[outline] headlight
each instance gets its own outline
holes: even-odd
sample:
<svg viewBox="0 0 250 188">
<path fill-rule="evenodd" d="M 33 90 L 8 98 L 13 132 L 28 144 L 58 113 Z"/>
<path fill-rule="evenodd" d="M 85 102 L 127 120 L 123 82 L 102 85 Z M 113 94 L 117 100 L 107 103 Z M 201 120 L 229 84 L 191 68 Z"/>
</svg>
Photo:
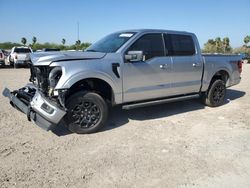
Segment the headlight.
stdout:
<svg viewBox="0 0 250 188">
<path fill-rule="evenodd" d="M 49 89 L 48 92 L 49 96 L 54 96 L 52 95 L 57 96 L 55 95 L 54 95 L 53 91 L 62 75 L 62 71 L 61 67 L 55 67 L 50 71 L 48 80 L 49 84 L 48 85 Z"/>
<path fill-rule="evenodd" d="M 62 71 L 61 67 L 56 67 L 52 69 L 49 74 L 49 87 L 53 89 L 55 88 L 58 82 L 62 75 Z"/>
</svg>

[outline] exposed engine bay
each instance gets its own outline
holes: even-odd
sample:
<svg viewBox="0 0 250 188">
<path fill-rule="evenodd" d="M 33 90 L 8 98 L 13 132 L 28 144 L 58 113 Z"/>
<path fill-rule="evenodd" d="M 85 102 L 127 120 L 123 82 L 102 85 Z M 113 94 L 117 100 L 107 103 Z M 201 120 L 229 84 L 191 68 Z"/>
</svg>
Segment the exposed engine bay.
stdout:
<svg viewBox="0 0 250 188">
<path fill-rule="evenodd" d="M 62 75 L 62 71 L 61 67 L 38 66 L 33 66 L 31 63 L 30 65 L 30 71 L 31 73 L 29 81 L 33 83 L 42 94 L 49 99 L 60 104 L 61 107 L 65 108 L 65 95 L 67 91 L 68 90 L 55 90 L 56 85 L 61 77 Z"/>
</svg>

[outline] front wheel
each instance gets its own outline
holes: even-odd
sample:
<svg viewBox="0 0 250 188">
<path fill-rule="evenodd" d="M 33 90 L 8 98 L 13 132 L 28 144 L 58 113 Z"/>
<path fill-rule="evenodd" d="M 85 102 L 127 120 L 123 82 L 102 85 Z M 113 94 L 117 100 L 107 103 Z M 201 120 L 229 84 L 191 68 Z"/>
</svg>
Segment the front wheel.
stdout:
<svg viewBox="0 0 250 188">
<path fill-rule="evenodd" d="M 225 82 L 221 80 L 215 80 L 210 86 L 204 97 L 204 103 L 208 106 L 212 107 L 216 107 L 222 105 L 224 103 L 226 94 L 226 89 Z"/>
<path fill-rule="evenodd" d="M 69 97 L 69 98 L 66 103 L 66 107 L 68 111 L 64 119 L 67 125 L 68 129 L 72 132 L 80 134 L 86 134 L 95 132 L 99 130 L 104 126 L 108 116 L 108 107 L 106 103 L 103 98 L 99 95 L 95 93 L 91 92 L 82 92 L 82 91 L 76 93 Z"/>
</svg>

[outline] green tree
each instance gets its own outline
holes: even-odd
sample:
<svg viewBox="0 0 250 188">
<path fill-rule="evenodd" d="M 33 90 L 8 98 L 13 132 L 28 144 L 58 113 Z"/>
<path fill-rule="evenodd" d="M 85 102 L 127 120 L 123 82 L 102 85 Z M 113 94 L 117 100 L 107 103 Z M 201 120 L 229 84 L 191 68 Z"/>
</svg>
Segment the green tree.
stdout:
<svg viewBox="0 0 250 188">
<path fill-rule="evenodd" d="M 232 49 L 230 45 L 230 39 L 227 37 L 226 37 L 221 40 L 221 39 L 222 38 L 218 37 L 214 39 L 209 39 L 204 45 L 203 52 L 208 53 L 227 53 L 232 51 Z"/>
<path fill-rule="evenodd" d="M 219 53 L 223 51 L 222 48 L 222 42 L 220 37 L 217 37 L 215 40 L 216 52 Z"/>
<path fill-rule="evenodd" d="M 27 41 L 28 40 L 24 37 L 21 38 L 21 43 L 24 45 L 26 45 Z"/>
<path fill-rule="evenodd" d="M 84 50 L 92 44 L 85 42 L 87 43 L 81 43 L 80 48 L 80 49 Z"/>
<path fill-rule="evenodd" d="M 247 46 L 250 41 L 250 36 L 246 36 L 244 39 L 244 42 L 246 46 Z"/>
<path fill-rule="evenodd" d="M 228 37 L 224 37 L 226 38 L 223 38 L 222 44 L 223 42 L 224 53 L 230 52 L 231 51 L 230 40 Z"/>
<path fill-rule="evenodd" d="M 244 46 L 237 48 L 233 49 L 233 53 L 238 54 L 245 54 L 249 56 L 250 56 L 250 48 L 245 46 Z"/>
<path fill-rule="evenodd" d="M 62 45 L 61 43 L 59 44 L 51 43 L 45 42 L 47 43 L 42 43 L 36 42 L 35 45 L 32 46 L 33 50 L 37 50 L 45 48 L 57 48 L 63 50 L 81 49 L 85 49 L 89 46 L 92 44 L 90 43 L 85 42 L 81 43 L 81 41 L 78 41 L 77 44 L 69 45 Z M 15 46 L 22 46 L 22 44 L 20 43 L 4 42 L 5 43 L 0 43 L 0 49 L 8 49 L 8 50 Z M 27 44 L 27 41 L 26 42 Z"/>
<path fill-rule="evenodd" d="M 203 52 L 206 53 L 215 53 L 216 52 L 215 41 L 213 39 L 209 39 L 207 42 L 207 43 L 204 44 Z"/>
<path fill-rule="evenodd" d="M 66 39 L 63 38 L 61 42 L 64 46 L 66 42 Z"/>
<path fill-rule="evenodd" d="M 33 35 L 32 42 L 32 46 L 34 46 L 36 44 L 37 40 L 38 39 L 34 36 Z"/>
</svg>

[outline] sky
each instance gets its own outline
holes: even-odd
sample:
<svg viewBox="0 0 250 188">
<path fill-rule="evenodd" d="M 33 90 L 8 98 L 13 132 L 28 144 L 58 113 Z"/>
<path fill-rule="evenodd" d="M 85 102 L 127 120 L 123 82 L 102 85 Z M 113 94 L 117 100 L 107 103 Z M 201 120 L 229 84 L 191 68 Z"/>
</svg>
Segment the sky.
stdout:
<svg viewBox="0 0 250 188">
<path fill-rule="evenodd" d="M 172 0 L 174 1 L 166 0 L 0 0 L 0 42 L 20 42 L 22 37 L 26 37 L 30 44 L 33 36 L 37 37 L 38 42 L 42 43 L 47 42 L 61 43 L 62 38 L 66 38 L 66 44 L 74 44 L 77 39 L 77 23 L 79 23 L 79 37 L 82 42 L 94 42 L 106 35 L 113 32 L 126 29 L 141 29 L 145 28 L 154 29 L 161 29 L 187 31 L 195 33 L 199 39 L 201 47 L 208 39 L 219 37 L 230 37 L 231 46 L 236 47 L 242 46 L 244 37 L 250 34 L 250 0 Z"/>
</svg>

